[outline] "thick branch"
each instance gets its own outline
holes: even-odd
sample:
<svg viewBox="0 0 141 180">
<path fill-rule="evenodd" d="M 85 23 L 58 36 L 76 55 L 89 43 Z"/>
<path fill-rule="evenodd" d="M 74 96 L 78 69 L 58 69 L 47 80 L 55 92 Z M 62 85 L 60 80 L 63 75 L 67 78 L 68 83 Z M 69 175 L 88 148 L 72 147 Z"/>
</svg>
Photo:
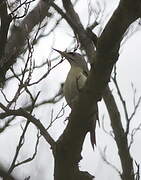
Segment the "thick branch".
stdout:
<svg viewBox="0 0 141 180">
<path fill-rule="evenodd" d="M 0 177 L 4 180 L 16 180 L 16 177 L 15 179 L 12 175 L 8 175 L 8 174 L 5 169 L 4 170 L 1 166 L 0 168 Z"/>
<path fill-rule="evenodd" d="M 114 65 L 118 57 L 118 53 L 119 45 L 124 33 L 131 23 L 139 17 L 136 12 L 134 14 L 130 5 L 132 4 L 133 8 L 139 3 L 139 0 L 135 2 L 128 0 L 124 5 L 123 0 L 121 0 L 120 4 L 110 20 L 98 41 L 98 43 L 95 66 L 92 66 L 90 73 L 84 88 L 80 93 L 79 97 L 78 102 L 74 108 L 71 113 L 69 122 L 66 128 L 61 136 L 57 142 L 55 161 L 55 180 L 63 180 L 82 179 L 81 173 L 78 169 L 78 163 L 81 159 L 81 152 L 84 140 L 85 137 L 89 129 L 90 121 L 91 117 L 96 113 L 96 103 L 100 100 L 107 85 L 110 79 L 111 72 Z M 67 1 L 63 1 L 65 7 L 70 5 L 70 1 L 66 0 Z M 85 180 L 93 178 L 91 177 L 85 177 L 83 176 Z M 70 6 L 70 12 L 72 7 Z M 125 5 L 125 11 L 123 10 Z M 115 31 L 116 33 L 116 39 L 115 36 Z M 128 11 L 127 15 L 125 13 Z M 122 18 L 122 23 L 120 22 Z M 66 170 L 64 173 L 64 168 Z"/>
<path fill-rule="evenodd" d="M 136 0 L 134 3 L 130 0 L 121 0 L 121 1 L 118 7 L 115 11 L 112 17 L 109 21 L 101 36 L 100 35 L 100 39 L 98 42 L 98 55 L 100 55 L 99 59 L 103 60 L 103 58 L 107 58 L 104 56 L 108 56 L 107 57 L 113 53 L 113 55 L 115 55 L 115 51 L 117 51 L 116 46 L 118 49 L 119 44 L 121 41 L 125 32 L 131 23 L 141 16 L 141 4 L 140 0 Z M 109 49 L 110 51 L 106 50 Z M 121 21 L 122 18 L 122 23 Z"/>
<path fill-rule="evenodd" d="M 68 23 L 72 28 L 74 32 L 76 35 L 76 37 L 78 37 L 81 44 L 83 48 L 86 52 L 88 58 L 91 63 L 94 61 L 94 54 L 95 56 L 94 48 L 93 44 L 91 40 L 88 36 L 87 33 L 84 28 L 82 24 L 81 23 L 80 19 L 78 15 L 75 11 L 73 7 L 73 5 L 70 0 L 63 0 L 63 5 L 66 11 L 66 13 L 63 12 L 58 6 L 53 3 L 52 5 L 56 10 Z"/>
<path fill-rule="evenodd" d="M 6 1 L 3 0 L 0 4 L 0 16 L 1 20 L 0 35 L 0 60 L 3 55 L 4 55 L 6 42 L 7 42 L 7 38 L 9 26 L 12 19 L 11 18 L 8 14 L 7 10 L 7 6 Z"/>
<path fill-rule="evenodd" d="M 122 179 L 125 180 L 134 180 L 134 176 L 133 171 L 134 173 L 133 165 L 133 161 L 130 155 L 129 149 L 128 146 L 128 142 L 126 134 L 124 131 L 121 121 L 120 112 L 119 114 L 118 108 L 115 101 L 113 96 L 108 86 L 105 90 L 105 92 L 103 94 L 103 98 L 107 108 L 111 121 L 111 125 L 113 129 L 114 134 L 116 143 L 118 148 L 118 152 L 120 157 L 123 173 L 122 174 Z"/>
</svg>

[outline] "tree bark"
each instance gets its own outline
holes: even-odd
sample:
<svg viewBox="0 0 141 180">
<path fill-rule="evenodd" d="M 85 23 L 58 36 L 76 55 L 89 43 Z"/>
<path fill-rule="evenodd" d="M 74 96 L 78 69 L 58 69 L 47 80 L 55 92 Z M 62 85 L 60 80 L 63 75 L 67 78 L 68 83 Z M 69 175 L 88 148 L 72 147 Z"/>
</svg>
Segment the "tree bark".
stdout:
<svg viewBox="0 0 141 180">
<path fill-rule="evenodd" d="M 130 155 L 130 154 L 128 146 L 128 142 L 127 137 L 122 125 L 121 121 L 121 117 L 117 106 L 113 96 L 108 86 L 105 90 L 105 91 L 103 94 L 103 98 L 105 103 L 111 120 L 111 124 L 115 138 L 115 141 L 117 145 L 122 168 L 122 180 L 134 180 L 134 175 L 133 160 Z"/>
<path fill-rule="evenodd" d="M 9 70 L 10 66 L 14 64 L 16 61 L 19 55 L 22 53 L 26 43 L 27 43 L 27 38 L 32 31 L 35 26 L 42 22 L 45 17 L 49 15 L 48 11 L 51 5 L 51 4 L 50 0 L 45 0 L 47 1 L 40 0 L 37 6 L 26 16 L 18 27 L 13 27 L 13 29 L 11 33 L 11 35 L 7 41 L 7 42 L 5 45 L 5 54 L 0 59 L 0 83 L 4 84 L 5 80 L 5 75 L 8 70 Z M 1 36 L 0 38 L 2 38 Z"/>
<path fill-rule="evenodd" d="M 140 7 L 141 3 L 138 0 L 134 2 L 130 0 L 121 0 L 119 5 L 112 17 L 109 21 L 104 30 L 101 36 L 98 41 L 96 56 L 96 63 L 92 67 L 86 83 L 84 89 L 80 93 L 78 101 L 75 108 L 71 112 L 68 124 L 66 128 L 61 136 L 57 142 L 56 150 L 55 155 L 55 167 L 54 172 L 55 180 L 79 180 L 80 178 L 85 180 L 90 179 L 92 180 L 92 176 L 90 174 L 88 179 L 84 174 L 83 176 L 83 172 L 79 171 L 78 164 L 81 159 L 81 153 L 84 140 L 89 128 L 91 116 L 92 117 L 96 111 L 96 106 L 97 102 L 101 99 L 105 89 L 110 79 L 110 77 L 113 66 L 117 60 L 118 56 L 118 52 L 119 48 L 123 35 L 132 22 L 134 22 L 140 15 Z M 132 176 L 125 176 L 126 180 L 132 180 Z M 66 4 L 71 2 L 68 0 L 67 0 Z M 125 145 L 128 142 L 124 142 Z M 120 22 L 122 18 L 122 23 Z"/>
</svg>

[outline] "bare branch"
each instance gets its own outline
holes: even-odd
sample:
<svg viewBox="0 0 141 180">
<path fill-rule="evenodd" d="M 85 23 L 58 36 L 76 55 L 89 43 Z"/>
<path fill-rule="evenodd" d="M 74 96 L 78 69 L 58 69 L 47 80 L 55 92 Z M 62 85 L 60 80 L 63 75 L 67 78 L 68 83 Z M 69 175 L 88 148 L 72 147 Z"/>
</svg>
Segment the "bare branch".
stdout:
<svg viewBox="0 0 141 180">
<path fill-rule="evenodd" d="M 129 0 L 121 1 L 118 7 L 111 18 L 107 24 L 98 41 L 95 68 L 93 65 L 83 90 L 79 95 L 75 108 L 73 108 L 70 115 L 70 119 L 65 130 L 58 140 L 56 150 L 56 159 L 54 179 L 56 180 L 60 179 L 63 180 L 67 179 L 71 179 L 72 176 L 76 178 L 73 179 L 83 179 L 79 177 L 84 177 L 81 172 L 78 168 L 78 163 L 81 159 L 81 153 L 84 140 L 86 134 L 89 130 L 90 120 L 96 112 L 97 101 L 100 101 L 110 79 L 111 73 L 114 65 L 118 58 L 118 53 L 121 41 L 126 30 L 132 22 L 134 22 L 140 15 L 140 1 L 138 0 L 134 3 Z M 123 179 L 127 179 L 134 180 L 133 172 L 133 168 L 132 159 L 128 150 L 128 146 L 127 139 L 125 135 L 122 127 L 121 122 L 117 123 L 117 119 L 120 118 L 119 112 L 115 111 L 118 118 L 116 118 L 116 124 L 120 127 L 120 133 L 117 132 L 117 126 L 115 129 L 115 135 L 117 139 L 118 146 L 125 146 L 119 149 L 119 153 L 122 157 L 123 175 Z M 80 42 L 82 41 L 87 42 L 84 47 L 86 52 L 89 51 L 87 55 L 90 60 L 94 58 L 92 53 L 94 48 L 91 41 L 87 36 L 85 31 L 80 21 L 78 16 L 75 11 L 70 0 L 62 0 L 66 13 L 75 23 L 75 25 L 72 25 L 73 30 L 75 29 L 79 36 L 79 39 L 82 38 Z M 58 161 L 64 159 L 64 151 L 65 153 L 65 161 Z M 115 37 L 115 27 L 117 29 L 117 33 Z M 120 154 L 123 149 L 126 153 Z M 115 113 L 111 114 L 113 115 L 115 119 Z M 65 167 L 67 171 L 63 172 Z M 85 179 L 92 179 L 92 175 L 91 177 Z M 122 155 L 126 154 L 126 158 Z M 120 22 L 122 17 L 122 23 Z M 88 54 L 92 54 L 89 57 Z M 107 96 L 107 91 L 105 96 Z M 109 108 L 111 111 L 111 107 L 109 107 Z M 83 37 L 81 36 L 83 33 Z M 136 12 L 134 11 L 139 10 Z"/>
<path fill-rule="evenodd" d="M 53 114 L 53 110 L 52 109 L 50 122 L 47 128 L 47 131 L 57 119 L 61 118 L 64 114 L 65 108 L 67 105 L 63 106 L 65 105 L 63 103 L 62 106 L 60 110 L 54 118 Z"/>
<path fill-rule="evenodd" d="M 8 175 L 7 171 L 0 165 L 0 177 L 4 180 L 15 180 L 17 179 L 12 176 L 13 175 Z"/>
<path fill-rule="evenodd" d="M 132 85 L 133 93 L 133 97 L 134 95 L 133 99 L 133 103 L 134 107 L 133 111 L 129 117 L 130 122 L 136 113 L 138 109 L 141 102 L 141 95 L 138 99 L 136 103 L 136 88 L 134 88 L 133 82 L 131 85 Z"/>
<path fill-rule="evenodd" d="M 140 180 L 140 164 L 138 164 L 135 160 L 135 163 L 137 170 L 135 174 L 135 180 Z"/>
<path fill-rule="evenodd" d="M 114 77 L 112 79 L 114 83 L 117 90 L 118 95 L 121 101 L 123 108 L 126 121 L 127 125 L 126 126 L 126 136 L 128 134 L 129 130 L 130 120 L 129 119 L 128 112 L 125 100 L 124 100 L 119 87 L 117 81 L 116 74 L 117 76 L 116 69 L 116 65 L 114 68 Z"/>
<path fill-rule="evenodd" d="M 126 179 L 128 176 L 133 178 L 133 174 L 130 175 L 130 173 L 128 173 L 133 171 L 133 161 L 131 156 L 130 153 L 128 146 L 128 142 L 127 137 L 125 133 L 122 125 L 120 113 L 118 109 L 117 105 L 113 96 L 108 86 L 103 94 L 103 98 L 107 108 L 110 118 L 111 122 L 111 126 L 112 126 L 115 139 L 115 141 L 117 145 L 119 155 L 123 172 L 122 175 L 122 177 Z M 126 153 L 126 157 L 125 155 Z"/>
<path fill-rule="evenodd" d="M 104 132 L 108 135 L 114 139 L 115 139 L 113 131 L 110 131 L 110 132 L 106 130 L 106 129 L 104 125 L 104 119 L 105 121 L 104 116 L 103 114 L 102 121 L 101 125 Z"/>
<path fill-rule="evenodd" d="M 9 15 L 8 14 L 7 9 L 7 5 L 5 0 L 2 0 L 2 2 L 0 2 L 0 16 L 1 20 L 0 35 L 0 59 L 1 59 L 3 55 L 4 57 L 5 51 L 5 47 L 6 45 L 8 32 L 10 24 L 12 20 L 11 16 Z"/>
<path fill-rule="evenodd" d="M 10 167 L 8 171 L 8 175 L 11 174 L 11 173 L 14 169 L 16 167 L 15 163 L 19 154 L 19 152 L 24 143 L 24 137 L 30 122 L 31 121 L 27 121 L 25 126 L 23 130 L 23 132 L 20 138 L 19 143 L 16 149 L 16 153 L 15 154 L 12 162 Z"/>
<path fill-rule="evenodd" d="M 55 145 L 55 143 L 53 139 L 50 135 L 46 130 L 46 127 L 45 129 L 41 122 L 29 113 L 25 111 L 21 108 L 16 110 L 13 110 L 9 109 L 6 107 L 1 103 L 0 104 L 0 108 L 4 110 L 5 111 L 4 113 L 0 113 L 0 119 L 3 119 L 4 118 L 12 115 L 19 116 L 23 117 L 27 119 L 31 122 L 38 128 L 45 139 L 51 146 L 51 147 L 54 151 Z"/>
<path fill-rule="evenodd" d="M 22 133 L 22 134 L 19 141 L 18 145 L 16 149 L 16 153 L 15 154 L 12 162 L 10 167 L 8 171 L 8 174 L 12 174 L 11 173 L 14 169 L 16 167 L 19 165 L 24 164 L 22 163 L 17 163 L 16 165 L 16 161 L 19 154 L 20 150 L 24 144 L 24 140 L 27 129 L 30 123 L 30 121 L 27 121 Z M 39 92 L 36 97 L 35 96 L 35 100 L 32 96 L 31 100 L 32 98 L 32 109 L 30 110 L 30 114 L 31 114 L 34 108 L 34 106 L 39 95 Z M 36 138 L 39 139 L 37 141 L 37 146 L 39 142 L 38 141 L 40 139 Z M 33 158 L 34 160 L 34 156 L 33 154 Z M 35 154 L 36 156 L 36 153 Z"/>
<path fill-rule="evenodd" d="M 11 122 L 15 119 L 15 117 L 11 117 L 13 118 L 10 118 L 4 122 L 4 123 L 0 128 L 0 133 L 4 132 L 6 129 L 7 128 L 11 126 Z"/>
<path fill-rule="evenodd" d="M 34 1 L 36 0 L 26 0 L 21 3 L 21 1 L 18 6 L 13 10 L 12 11 L 10 14 L 11 17 L 12 15 L 12 19 L 18 19 L 22 18 L 26 16 L 28 12 L 30 4 Z M 13 15 L 16 13 L 14 12 L 18 12 L 16 11 L 22 7 L 22 6 L 26 6 L 24 8 L 24 12 L 22 16 Z"/>
<path fill-rule="evenodd" d="M 63 98 L 62 86 L 61 84 L 60 90 L 56 93 L 54 97 L 47 100 L 44 100 L 40 102 L 35 104 L 34 107 L 35 108 L 37 108 L 43 105 L 48 104 L 54 104 L 58 102 Z M 32 106 L 33 105 L 27 105 L 29 106 L 24 106 L 23 109 L 27 111 L 31 111 L 30 110 Z"/>
<path fill-rule="evenodd" d="M 105 147 L 103 151 L 101 150 L 100 149 L 100 154 L 104 162 L 112 168 L 118 173 L 121 178 L 122 176 L 122 175 L 118 168 L 110 162 L 108 160 L 106 157 L 106 153 L 107 147 Z"/>
<path fill-rule="evenodd" d="M 6 79 L 4 78 L 5 74 L 10 67 L 10 66 L 14 64 L 16 59 L 22 52 L 26 42 L 26 39 L 36 25 L 43 21 L 43 20 L 48 14 L 48 10 L 50 6 L 50 0 L 49 3 L 45 3 L 45 2 L 41 0 L 35 8 L 30 12 L 28 14 L 24 19 L 19 26 L 13 29 L 12 34 L 8 40 L 5 51 L 5 55 L 1 60 L 0 68 L 1 70 L 1 80 L 2 82 Z"/>
<path fill-rule="evenodd" d="M 131 138 L 130 142 L 129 143 L 129 149 L 130 149 L 134 141 L 135 134 L 139 131 L 141 131 L 141 122 L 137 127 L 132 130 L 131 134 L 129 134 Z"/>
<path fill-rule="evenodd" d="M 41 76 L 43 77 L 41 77 L 36 81 L 30 84 L 29 85 L 29 86 L 33 86 L 33 85 L 37 84 L 47 77 L 48 75 L 51 71 L 52 70 L 55 68 L 64 61 L 63 57 L 59 62 L 52 67 L 51 68 L 51 63 L 52 62 L 48 61 L 48 68 L 47 72 L 43 75 Z"/>
<path fill-rule="evenodd" d="M 92 42 L 89 38 L 86 31 L 85 30 L 83 26 L 80 21 L 78 14 L 75 12 L 72 4 L 71 1 L 67 0 L 63 0 L 63 5 L 66 11 L 66 13 L 65 13 L 54 3 L 52 3 L 52 5 L 55 9 L 68 23 L 72 28 L 76 37 L 78 37 L 81 44 L 83 48 L 86 52 L 88 58 L 91 64 L 92 63 L 94 62 L 94 47 Z M 89 47 L 88 45 L 89 43 Z"/>
<path fill-rule="evenodd" d="M 14 167 L 16 167 L 24 164 L 30 162 L 34 159 L 35 159 L 36 155 L 37 155 L 37 151 L 39 143 L 39 140 L 41 136 L 38 134 L 37 135 L 37 140 L 35 145 L 35 149 L 33 154 L 32 157 L 26 159 L 20 162 L 17 163 L 17 165 L 16 163 Z"/>
<path fill-rule="evenodd" d="M 135 100 L 136 92 L 136 88 L 135 90 L 132 83 L 133 95 L 134 95 L 133 99 L 134 109 L 130 116 L 129 117 L 128 112 L 125 100 L 124 100 L 119 87 L 118 84 L 116 76 L 117 75 L 116 71 L 116 67 L 115 65 L 114 72 L 114 77 L 112 79 L 116 87 L 117 91 L 118 94 L 122 104 L 125 116 L 126 121 L 127 125 L 126 123 L 126 128 L 125 132 L 127 136 L 129 132 L 130 123 L 132 119 L 136 113 L 137 110 L 141 102 L 141 97 L 139 97 L 137 103 Z"/>
</svg>

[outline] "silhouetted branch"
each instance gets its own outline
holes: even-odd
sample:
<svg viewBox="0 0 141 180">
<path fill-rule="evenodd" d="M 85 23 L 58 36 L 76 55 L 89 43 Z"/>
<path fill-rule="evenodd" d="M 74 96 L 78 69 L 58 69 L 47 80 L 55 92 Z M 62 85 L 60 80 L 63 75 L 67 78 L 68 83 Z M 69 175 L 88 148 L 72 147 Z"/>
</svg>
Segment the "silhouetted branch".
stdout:
<svg viewBox="0 0 141 180">
<path fill-rule="evenodd" d="M 0 167 L 0 177 L 4 180 L 16 180 L 16 177 L 15 179 L 12 175 L 8 175 L 8 173 L 7 172 L 4 168 Z"/>
<path fill-rule="evenodd" d="M 120 172 L 118 168 L 109 161 L 108 160 L 106 156 L 106 151 L 107 147 L 105 147 L 103 151 L 101 150 L 100 149 L 100 154 L 104 162 L 112 168 L 118 173 L 120 177 L 122 177 L 122 173 Z"/>
<path fill-rule="evenodd" d="M 112 79 L 116 87 L 118 95 L 121 101 L 123 108 L 126 121 L 126 127 L 125 134 L 128 135 L 129 133 L 129 131 L 130 123 L 132 119 L 136 113 L 137 109 L 138 109 L 141 102 L 141 97 L 138 98 L 137 102 L 136 102 L 135 98 L 136 100 L 136 88 L 135 90 L 132 83 L 133 94 L 134 98 L 133 96 L 133 101 L 134 107 L 133 111 L 129 117 L 127 108 L 126 104 L 126 101 L 124 99 L 119 87 L 116 76 L 117 75 L 116 71 L 116 67 L 115 65 L 114 72 L 114 77 Z"/>
<path fill-rule="evenodd" d="M 133 161 L 129 150 L 127 137 L 122 125 L 121 118 L 121 116 L 114 98 L 109 88 L 110 87 L 107 87 L 103 95 L 103 98 L 105 103 L 110 117 L 111 123 L 111 124 L 115 138 L 115 141 L 117 145 L 118 149 L 118 151 L 120 159 L 123 172 L 122 171 L 122 176 L 123 180 L 130 179 L 134 180 L 134 176 L 133 171 L 134 173 L 133 165 Z"/>
<path fill-rule="evenodd" d="M 26 16 L 28 12 L 30 4 L 36 0 L 26 0 L 24 1 L 19 3 L 19 4 L 15 9 L 14 8 L 10 14 L 11 17 L 12 15 L 12 19 L 18 19 L 22 18 Z M 14 15 L 15 13 L 16 12 L 22 7 L 24 6 L 24 11 L 23 15 L 20 16 Z"/>
<path fill-rule="evenodd" d="M 80 42 L 83 49 L 85 50 L 90 62 L 92 63 L 94 60 L 94 53 L 92 53 L 94 50 L 93 44 L 92 42 L 87 35 L 87 34 L 84 28 L 81 23 L 78 15 L 74 10 L 72 3 L 70 1 L 66 1 L 64 0 L 63 3 L 63 5 L 66 11 L 66 13 L 63 12 L 61 8 L 60 8 L 54 3 L 52 3 L 52 5 L 59 14 L 66 20 L 73 30 L 75 35 L 77 36 L 75 37 L 78 37 Z M 92 51 L 91 52 L 90 54 L 90 47 Z M 87 45 L 87 44 L 89 44 L 89 49 Z"/>
<path fill-rule="evenodd" d="M 138 109 L 141 102 L 141 95 L 138 99 L 136 103 L 136 88 L 135 90 L 133 85 L 132 83 L 133 95 L 134 95 L 133 100 L 134 107 L 133 111 L 129 117 L 129 120 L 130 122 L 136 113 Z"/>
<path fill-rule="evenodd" d="M 129 143 L 129 149 L 130 149 L 134 141 L 135 135 L 138 131 L 141 131 L 141 122 L 137 127 L 133 129 L 129 135 L 130 135 L 131 139 Z"/>
<path fill-rule="evenodd" d="M 44 100 L 40 102 L 35 104 L 34 108 L 37 108 L 43 105 L 48 104 L 54 104 L 60 101 L 63 97 L 62 87 L 60 87 L 60 90 L 56 93 L 54 97 L 47 100 Z M 31 111 L 30 110 L 32 106 L 33 105 L 27 105 L 29 106 L 24 106 L 23 109 L 27 111 Z"/>
<path fill-rule="evenodd" d="M 137 169 L 135 176 L 135 180 L 140 180 L 140 164 L 138 164 L 135 160 L 135 164 Z"/>
<path fill-rule="evenodd" d="M 16 166 L 16 164 L 15 164 L 20 151 L 20 150 L 22 147 L 24 143 L 24 137 L 30 122 L 31 121 L 27 121 L 25 126 L 23 130 L 23 132 L 20 138 L 19 143 L 16 149 L 16 153 L 15 154 L 12 162 L 10 167 L 8 171 L 8 175 L 11 174 L 11 173 L 14 169 Z"/>
<path fill-rule="evenodd" d="M 38 132 L 37 137 L 36 144 L 35 145 L 34 152 L 32 156 L 22 161 L 17 163 L 16 165 L 15 163 L 14 169 L 16 167 L 24 164 L 30 162 L 35 159 L 36 155 L 37 155 L 37 151 L 39 143 L 39 140 L 41 136 L 40 136 Z"/>
<path fill-rule="evenodd" d="M 29 121 L 33 123 L 40 131 L 41 135 L 43 135 L 43 136 L 48 143 L 50 144 L 52 149 L 54 150 L 55 146 L 55 143 L 53 139 L 50 135 L 46 130 L 46 129 L 38 119 L 37 119 L 29 113 L 25 111 L 21 108 L 16 110 L 13 110 L 9 109 L 6 107 L 1 103 L 0 104 L 0 108 L 4 110 L 4 113 L 0 113 L 0 119 L 3 119 L 9 116 L 13 116 L 12 115 L 16 116 L 20 116 L 25 118 Z"/>
<path fill-rule="evenodd" d="M 0 70 L 1 77 L 0 81 L 3 82 L 5 81 L 5 77 L 4 79 L 5 74 L 12 64 L 13 65 L 15 62 L 17 57 L 21 54 L 23 50 L 28 36 L 32 31 L 34 27 L 38 24 L 43 21 L 43 20 L 48 14 L 48 10 L 50 7 L 50 1 L 48 0 L 48 3 L 45 3 L 45 2 L 41 0 L 35 8 L 30 12 L 27 15 L 24 19 L 20 24 L 19 26 L 14 28 L 11 33 L 12 34 L 8 40 L 6 45 L 5 52 L 5 56 L 1 59 Z"/>
<path fill-rule="evenodd" d="M 19 163 L 16 164 L 16 161 L 19 154 L 20 150 L 24 144 L 24 140 L 27 129 L 30 123 L 31 122 L 27 120 L 26 124 L 24 128 L 17 147 L 16 150 L 16 152 L 14 156 L 13 160 L 10 167 L 8 171 L 8 174 L 12 174 L 11 173 L 14 169 L 16 167 L 19 165 L 24 164 L 26 162 L 30 161 L 28 159 L 28 161 L 27 160 L 23 162 Z M 36 97 L 35 96 L 35 100 L 32 96 L 31 98 L 32 102 L 32 107 L 30 111 L 30 113 L 31 115 L 34 108 L 34 106 L 36 102 L 38 97 L 39 97 L 39 92 Z M 33 156 L 30 160 L 35 159 L 33 158 L 35 157 L 36 153 L 34 153 L 35 155 L 33 155 Z M 38 139 L 37 141 L 37 142 L 36 146 L 37 146 L 39 142 L 38 141 L 40 139 L 36 138 Z M 38 150 L 36 148 L 34 149 Z"/>
<path fill-rule="evenodd" d="M 63 117 L 65 111 L 65 107 L 68 105 L 63 106 L 65 105 L 63 103 L 62 106 L 60 110 L 54 118 L 53 114 L 53 110 L 52 109 L 51 115 L 50 122 L 47 128 L 46 129 L 48 130 L 56 120 L 62 117 Z"/>
<path fill-rule="evenodd" d="M 115 140 L 114 132 L 112 131 L 110 131 L 106 130 L 105 125 L 104 127 L 104 122 L 105 120 L 103 115 L 102 120 L 101 124 L 100 124 L 102 128 L 105 133 L 106 134 L 113 138 Z"/>
<path fill-rule="evenodd" d="M 0 61 L 3 55 L 4 57 L 5 52 L 5 48 L 7 41 L 7 37 L 10 24 L 12 20 L 12 18 L 9 14 L 8 16 L 7 8 L 7 4 L 5 0 L 2 0 L 0 3 L 0 17 L 1 21 L 0 32 Z"/>
<path fill-rule="evenodd" d="M 33 86 L 33 85 L 37 84 L 47 77 L 51 70 L 52 70 L 58 66 L 58 65 L 62 63 L 64 59 L 62 58 L 61 60 L 52 67 L 51 66 L 51 61 L 48 61 L 48 67 L 46 68 L 48 68 L 46 73 L 43 74 L 42 77 L 41 77 L 36 81 L 32 83 L 29 84 L 29 86 Z"/>
<path fill-rule="evenodd" d="M 116 74 L 117 76 L 116 71 L 116 67 L 115 65 L 114 72 L 114 77 L 112 79 L 116 87 L 118 95 L 121 101 L 123 108 L 126 121 L 127 125 L 126 124 L 127 130 L 126 131 L 128 135 L 130 122 L 129 119 L 128 112 L 125 100 L 124 100 L 119 87 L 117 81 Z"/>
<path fill-rule="evenodd" d="M 134 3 L 128 0 L 125 1 L 121 0 L 119 6 L 115 11 L 113 15 L 107 24 L 98 41 L 97 46 L 96 58 L 96 62 L 94 60 L 94 48 L 92 44 L 92 41 L 88 38 L 87 34 L 82 25 L 77 14 L 74 10 L 73 6 L 70 0 L 63 0 L 63 5 L 66 11 L 66 15 L 69 16 L 71 21 L 75 22 L 75 25 L 71 23 L 71 26 L 78 36 L 81 43 L 85 49 L 87 55 L 89 59 L 96 63 L 91 67 L 90 74 L 87 79 L 85 86 L 83 90 L 79 95 L 78 102 L 71 112 L 70 119 L 66 128 L 61 136 L 57 142 L 56 150 L 55 163 L 55 180 L 62 179 L 60 180 L 72 179 L 82 179 L 82 176 L 80 177 L 81 172 L 78 168 L 78 164 L 81 159 L 81 155 L 82 147 L 85 137 L 89 129 L 90 120 L 92 116 L 96 113 L 96 107 L 97 101 L 101 100 L 102 96 L 107 85 L 110 80 L 111 73 L 112 69 L 118 58 L 118 53 L 121 41 L 125 32 L 131 23 L 135 21 L 140 15 L 140 2 L 139 0 Z M 122 157 L 124 161 L 122 161 L 123 171 L 123 180 L 134 180 L 133 170 L 132 159 L 128 150 L 128 145 L 126 137 L 123 130 L 122 125 L 120 128 L 121 134 L 117 132 L 117 126 L 115 130 L 117 140 L 119 146 L 124 146 L 124 150 L 126 153 L 121 154 L 121 147 L 119 150 L 119 155 L 122 156 L 128 152 L 126 159 Z M 115 29 L 118 31 L 115 37 Z M 64 172 L 65 167 L 68 171 Z M 120 22 L 122 18 L 122 23 Z M 126 167 L 128 163 L 128 168 Z M 93 179 L 91 177 L 88 179 Z M 62 160 L 65 159 L 65 161 Z"/>
</svg>

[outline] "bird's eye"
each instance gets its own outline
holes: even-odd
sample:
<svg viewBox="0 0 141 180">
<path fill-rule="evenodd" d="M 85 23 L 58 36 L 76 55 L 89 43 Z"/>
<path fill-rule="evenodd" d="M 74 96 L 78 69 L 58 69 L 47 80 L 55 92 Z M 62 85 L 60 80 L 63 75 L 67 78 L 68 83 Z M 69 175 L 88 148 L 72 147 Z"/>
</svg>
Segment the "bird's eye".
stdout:
<svg viewBox="0 0 141 180">
<path fill-rule="evenodd" d="M 76 54 L 74 52 L 70 52 L 67 54 L 74 56 Z"/>
</svg>

